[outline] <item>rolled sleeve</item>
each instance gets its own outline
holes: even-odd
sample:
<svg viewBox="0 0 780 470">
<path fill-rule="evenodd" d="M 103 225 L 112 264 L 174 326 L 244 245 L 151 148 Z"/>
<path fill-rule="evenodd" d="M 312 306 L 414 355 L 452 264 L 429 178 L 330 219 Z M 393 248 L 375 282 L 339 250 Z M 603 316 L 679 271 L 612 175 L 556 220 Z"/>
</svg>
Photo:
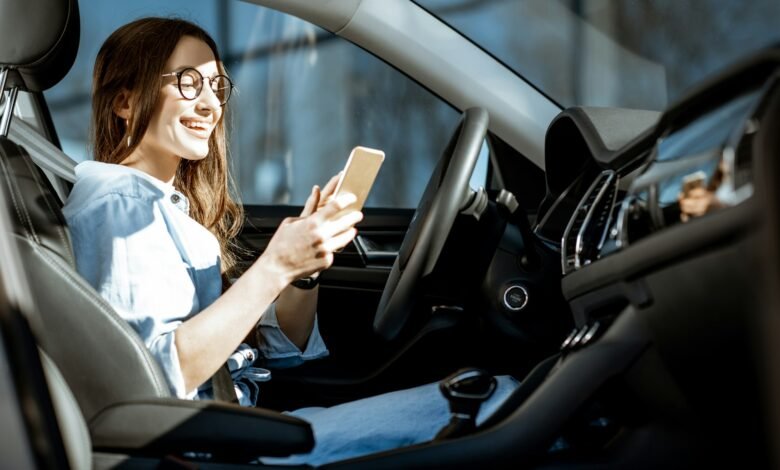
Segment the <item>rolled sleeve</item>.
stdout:
<svg viewBox="0 0 780 470">
<path fill-rule="evenodd" d="M 290 340 L 281 329 L 278 323 L 275 304 L 272 304 L 261 317 L 256 329 L 256 337 L 259 351 L 267 366 L 275 368 L 285 368 L 298 366 L 305 361 L 322 358 L 328 356 L 329 352 L 320 333 L 316 313 L 311 334 L 303 351 Z"/>
</svg>

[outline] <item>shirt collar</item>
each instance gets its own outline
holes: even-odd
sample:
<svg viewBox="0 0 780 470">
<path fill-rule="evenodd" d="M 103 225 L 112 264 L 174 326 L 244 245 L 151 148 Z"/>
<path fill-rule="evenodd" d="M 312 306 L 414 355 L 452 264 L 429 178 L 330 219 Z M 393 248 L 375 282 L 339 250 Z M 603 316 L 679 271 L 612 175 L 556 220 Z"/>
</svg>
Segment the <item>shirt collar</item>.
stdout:
<svg viewBox="0 0 780 470">
<path fill-rule="evenodd" d="M 186 214 L 189 214 L 190 205 L 188 199 L 183 193 L 179 191 L 171 184 L 154 177 L 143 171 L 122 165 L 95 161 L 90 160 L 79 163 L 75 168 L 76 176 L 79 178 L 89 175 L 109 175 L 122 174 L 133 175 L 148 181 L 161 190 L 168 201 Z"/>
</svg>

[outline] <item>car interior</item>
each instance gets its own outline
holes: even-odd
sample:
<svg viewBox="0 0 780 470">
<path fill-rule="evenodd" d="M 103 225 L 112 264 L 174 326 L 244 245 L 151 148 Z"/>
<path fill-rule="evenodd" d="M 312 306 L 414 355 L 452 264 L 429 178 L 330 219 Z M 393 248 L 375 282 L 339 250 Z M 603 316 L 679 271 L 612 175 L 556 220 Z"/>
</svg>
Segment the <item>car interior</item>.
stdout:
<svg viewBox="0 0 780 470">
<path fill-rule="evenodd" d="M 79 46 L 79 7 L 76 0 L 6 0 L 0 7 L 0 88 L 5 93 L 0 135 L 1 358 L 0 381 L 14 386 L 3 406 L 17 404 L 16 416 L 29 439 L 31 466 L 73 468 L 238 468 L 263 466 L 260 457 L 280 457 L 305 452 L 315 444 L 309 424 L 282 411 L 304 406 L 326 406 L 441 379 L 465 366 L 516 377 L 522 384 L 489 420 L 467 433 L 326 465 L 330 468 L 645 468 L 751 464 L 763 468 L 771 462 L 772 352 L 775 345 L 778 268 L 778 132 L 780 116 L 780 51 L 771 48 L 749 57 L 707 80 L 661 113 L 630 109 L 575 107 L 559 110 L 529 85 L 522 91 L 500 83 L 507 70 L 474 47 L 454 65 L 441 60 L 446 72 L 458 74 L 457 65 L 480 74 L 464 75 L 464 91 L 451 90 L 436 77 L 424 83 L 463 113 L 441 155 L 416 210 L 367 209 L 356 241 L 339 253 L 331 269 L 323 273 L 318 311 L 331 356 L 295 368 L 274 370 L 274 379 L 263 387 L 262 408 L 245 408 L 229 402 L 180 400 L 172 396 L 160 368 L 132 328 L 78 275 L 61 207 L 74 180 L 73 163 L 62 151 L 42 93 L 67 75 Z M 309 7 L 306 1 L 253 0 L 259 4 L 306 18 L 370 51 L 393 22 L 411 19 L 382 17 L 382 2 L 353 0 L 328 9 Z M 296 207 L 247 207 L 248 224 L 240 236 L 247 267 L 263 250 L 281 219 L 294 214 Z M 421 82 L 426 60 L 452 38 L 444 36 L 416 55 L 402 42 L 381 46 L 382 58 Z M 685 187 L 710 187 L 719 203 L 699 218 L 681 213 L 680 190 Z M 501 184 L 473 191 L 468 184 L 485 140 L 491 149 L 490 179 Z M 488 72 L 498 77 L 491 91 L 471 83 Z M 43 118 L 39 129 L 19 117 L 28 107 Z M 424 31 L 425 11 L 412 3 Z M 537 118 L 550 124 L 540 130 Z"/>
</svg>

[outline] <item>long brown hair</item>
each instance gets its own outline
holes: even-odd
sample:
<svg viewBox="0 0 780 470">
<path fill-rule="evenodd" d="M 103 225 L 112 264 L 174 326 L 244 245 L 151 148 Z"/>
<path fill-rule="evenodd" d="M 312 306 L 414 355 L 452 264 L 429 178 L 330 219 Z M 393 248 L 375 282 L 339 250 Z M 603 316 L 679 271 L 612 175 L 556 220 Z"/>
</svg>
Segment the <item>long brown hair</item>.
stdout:
<svg viewBox="0 0 780 470">
<path fill-rule="evenodd" d="M 214 41 L 202 28 L 185 20 L 169 18 L 143 18 L 130 23 L 116 30 L 105 42 L 98 53 L 94 69 L 92 99 L 92 142 L 95 160 L 110 163 L 120 163 L 134 150 L 145 134 L 159 99 L 165 64 L 182 37 L 190 36 L 205 42 L 213 52 L 220 73 L 225 73 Z M 227 142 L 224 123 L 228 108 L 225 104 L 222 115 L 209 139 L 209 152 L 206 158 L 197 161 L 181 159 L 173 184 L 190 199 L 190 215 L 214 234 L 219 239 L 223 273 L 231 274 L 236 266 L 236 246 L 232 241 L 239 232 L 244 219 L 242 206 L 236 203 L 231 194 L 235 188 L 229 173 Z M 122 91 L 130 93 L 134 112 L 128 123 L 114 112 L 115 101 Z"/>
</svg>

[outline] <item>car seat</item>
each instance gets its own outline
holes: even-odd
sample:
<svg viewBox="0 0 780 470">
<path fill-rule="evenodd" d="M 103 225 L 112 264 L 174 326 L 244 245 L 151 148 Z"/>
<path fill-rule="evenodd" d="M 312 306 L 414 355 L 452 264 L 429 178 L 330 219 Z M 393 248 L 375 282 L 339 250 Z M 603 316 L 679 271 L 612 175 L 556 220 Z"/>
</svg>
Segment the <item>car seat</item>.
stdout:
<svg viewBox="0 0 780 470">
<path fill-rule="evenodd" d="M 173 398 L 160 368 L 136 333 L 77 273 L 67 226 L 61 211 L 60 199 L 44 173 L 34 162 L 26 148 L 8 138 L 16 97 L 20 91 L 38 93 L 54 85 L 67 73 L 75 59 L 80 32 L 77 0 L 5 0 L 0 5 L 0 89 L 8 91 L 0 129 L 0 189 L 11 220 L 11 235 L 25 270 L 35 306 L 26 313 L 39 346 L 48 358 L 44 362 L 52 383 L 66 383 L 89 427 L 94 448 L 133 455 L 160 456 L 185 452 L 208 452 L 240 460 L 251 455 L 287 455 L 308 450 L 314 445 L 309 423 L 279 413 L 216 402 L 197 402 Z"/>
</svg>

